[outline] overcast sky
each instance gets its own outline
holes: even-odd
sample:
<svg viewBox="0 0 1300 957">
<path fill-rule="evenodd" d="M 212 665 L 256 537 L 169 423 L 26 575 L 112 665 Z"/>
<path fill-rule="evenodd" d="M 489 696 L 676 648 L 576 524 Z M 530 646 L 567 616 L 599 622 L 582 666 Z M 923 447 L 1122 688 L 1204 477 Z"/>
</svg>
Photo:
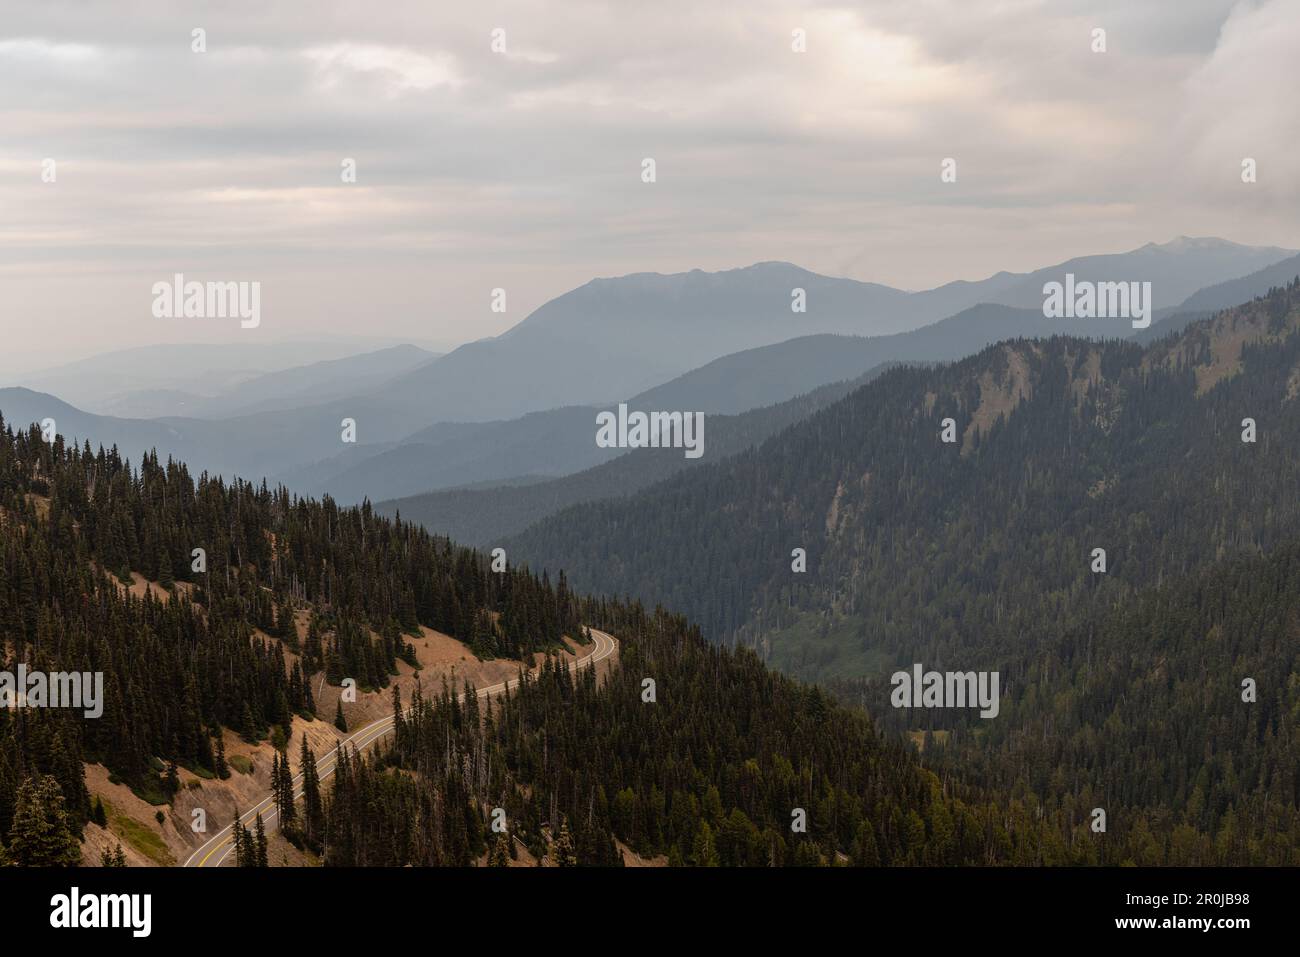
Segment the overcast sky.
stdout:
<svg viewBox="0 0 1300 957">
<path fill-rule="evenodd" d="M 452 344 L 502 332 L 548 298 L 600 275 L 727 268 L 781 258 L 820 272 L 915 289 L 1188 235 L 1216 235 L 1250 244 L 1300 247 L 1300 0 L 1004 0 L 875 0 L 844 6 L 755 0 L 486 2 L 77 2 L 0 0 L 0 313 L 7 350 L 0 367 L 45 366 L 110 348 L 157 342 L 353 336 Z M 177 272 L 198 280 L 260 280 L 262 325 L 153 318 L 150 287 Z M 1241 183 L 1241 159 L 1257 159 L 1258 183 Z M 507 313 L 489 310 L 492 288 L 507 289 Z M 944 157 L 957 159 L 957 183 L 939 181 Z M 641 182 L 642 158 L 656 159 L 657 183 Z M 340 163 L 355 158 L 357 183 L 341 183 Z M 193 28 L 205 29 L 207 52 L 191 52 Z M 1096 27 L 1106 29 L 1107 53 L 1091 51 Z M 41 182 L 43 159 L 56 160 L 56 182 Z M 505 30 L 506 54 L 491 51 L 493 29 Z M 806 30 L 806 53 L 792 51 L 792 30 Z"/>
</svg>

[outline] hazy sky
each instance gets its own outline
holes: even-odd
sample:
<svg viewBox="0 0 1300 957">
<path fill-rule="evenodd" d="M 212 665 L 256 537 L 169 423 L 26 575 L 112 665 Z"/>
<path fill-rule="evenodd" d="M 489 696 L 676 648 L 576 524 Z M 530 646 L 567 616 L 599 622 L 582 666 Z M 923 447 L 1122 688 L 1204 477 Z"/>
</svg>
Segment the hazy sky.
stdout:
<svg viewBox="0 0 1300 957">
<path fill-rule="evenodd" d="M 1193 234 L 1300 248 L 1300 0 L 1005 0 L 879 0 L 848 5 L 721 0 L 706 3 L 554 2 L 77 2 L 0 0 L 0 314 L 6 346 L 0 367 L 45 366 L 105 349 L 153 342 L 356 336 L 451 344 L 501 332 L 548 298 L 599 275 L 726 268 L 777 258 L 825 272 L 915 289 Z M 150 314 L 152 284 L 180 271 L 197 280 L 260 280 L 263 323 L 254 331 L 224 320 L 158 320 Z M 1259 182 L 1241 183 L 1241 159 L 1256 158 Z M 940 183 L 942 158 L 957 159 L 957 183 Z M 492 288 L 507 289 L 507 313 L 489 310 Z M 340 182 L 341 161 L 356 159 L 357 183 Z M 656 159 L 657 183 L 641 182 L 642 158 Z M 193 28 L 205 29 L 207 52 L 191 52 Z M 1107 53 L 1091 51 L 1096 27 L 1106 29 Z M 56 182 L 41 182 L 43 159 L 56 160 Z M 506 54 L 491 51 L 493 29 L 505 30 Z M 792 30 L 806 30 L 806 53 L 792 51 Z"/>
</svg>

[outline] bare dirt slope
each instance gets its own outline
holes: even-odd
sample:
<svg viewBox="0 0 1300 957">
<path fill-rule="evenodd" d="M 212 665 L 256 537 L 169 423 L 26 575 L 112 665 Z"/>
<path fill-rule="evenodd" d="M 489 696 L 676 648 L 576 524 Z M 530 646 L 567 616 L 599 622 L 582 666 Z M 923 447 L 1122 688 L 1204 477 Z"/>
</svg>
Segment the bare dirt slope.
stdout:
<svg viewBox="0 0 1300 957">
<path fill-rule="evenodd" d="M 203 778 L 183 768 L 179 770 L 182 786 L 171 805 L 151 805 L 123 784 L 113 782 L 107 769 L 97 764 L 86 765 L 86 781 L 92 800 L 103 800 L 108 819 L 107 829 L 92 823 L 86 826 L 82 854 L 83 865 L 99 866 L 103 850 L 121 846 L 129 866 L 169 866 L 183 861 L 210 836 L 268 796 L 275 748 L 268 740 L 253 745 L 227 729 L 222 732 L 230 778 Z M 419 636 L 407 636 L 415 651 L 419 669 L 399 660 L 397 674 L 386 689 L 357 692 L 355 701 L 342 703 L 345 719 L 351 731 L 392 713 L 392 686 L 399 687 L 404 705 L 409 703 L 418 681 L 426 694 L 440 693 L 444 679 L 458 692 L 466 679 L 480 689 L 517 677 L 523 663 L 506 659 L 485 661 L 476 658 L 465 644 L 447 635 L 422 626 Z M 330 751 L 346 736 L 332 722 L 342 689 L 325 684 L 323 672 L 310 676 L 319 719 L 307 721 L 295 716 L 286 750 L 295 774 L 303 735 L 318 758 Z M 309 865 L 315 861 L 280 837 L 277 829 L 268 833 L 268 854 L 273 865 Z M 132 586 L 116 585 L 140 598 L 148 594 L 165 601 L 171 596 L 159 584 L 134 573 Z M 590 647 L 568 640 L 561 657 L 567 662 L 590 653 Z M 296 617 L 300 638 L 305 639 L 310 612 L 300 611 Z M 205 830 L 195 832 L 196 810 L 202 810 Z M 285 659 L 291 666 L 299 657 L 286 646 Z M 536 654 L 528 665 L 535 670 L 544 658 Z M 279 641 L 256 630 L 254 636 L 265 641 Z M 601 675 L 613 661 L 600 662 Z"/>
</svg>

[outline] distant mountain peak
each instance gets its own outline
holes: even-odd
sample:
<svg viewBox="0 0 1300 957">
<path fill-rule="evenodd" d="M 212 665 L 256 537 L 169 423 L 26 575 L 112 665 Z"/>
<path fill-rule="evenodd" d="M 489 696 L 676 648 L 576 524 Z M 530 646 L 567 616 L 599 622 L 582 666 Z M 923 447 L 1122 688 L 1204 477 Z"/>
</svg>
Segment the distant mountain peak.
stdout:
<svg viewBox="0 0 1300 957">
<path fill-rule="evenodd" d="M 594 278 L 584 285 L 589 286 L 614 284 L 632 281 L 659 280 L 681 280 L 695 278 L 719 278 L 731 276 L 741 276 L 768 273 L 793 273 L 828 278 L 791 262 L 775 260 L 767 260 L 743 266 L 712 270 L 697 268 L 676 272 L 666 273 L 654 271 L 648 271 L 629 273 L 617 276 L 607 276 Z"/>
<path fill-rule="evenodd" d="M 1154 249 L 1169 253 L 1186 252 L 1196 250 L 1208 250 L 1234 248 L 1243 249 L 1252 248 L 1218 237 L 1193 237 L 1185 235 L 1180 235 L 1164 243 L 1148 242 L 1141 249 Z"/>
</svg>

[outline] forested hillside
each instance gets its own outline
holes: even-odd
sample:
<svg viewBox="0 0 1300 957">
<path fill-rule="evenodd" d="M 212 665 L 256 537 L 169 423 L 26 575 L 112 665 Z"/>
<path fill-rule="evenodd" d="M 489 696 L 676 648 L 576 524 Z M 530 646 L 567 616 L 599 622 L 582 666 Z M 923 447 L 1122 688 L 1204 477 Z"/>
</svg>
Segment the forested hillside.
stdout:
<svg viewBox="0 0 1300 957">
<path fill-rule="evenodd" d="M 446 687 L 400 722 L 393 744 L 370 761 L 347 761 L 331 818 L 330 863 L 395 865 L 467 862 L 480 853 L 498 865 L 518 855 L 514 842 L 483 829 L 483 808 L 500 808 L 521 848 L 552 863 L 619 863 L 616 840 L 640 854 L 693 865 L 1010 863 L 1024 865 L 1109 864 L 1300 864 L 1298 692 L 1300 685 L 1300 544 L 1272 559 L 1243 560 L 1146 594 L 1093 629 L 1074 629 L 1036 658 L 999 719 L 927 734 L 924 758 L 933 771 L 920 770 L 901 736 L 880 737 L 864 710 L 846 710 L 819 691 L 771 672 L 751 652 L 710 646 L 680 618 L 615 604 L 589 605 L 588 612 L 622 637 L 622 663 L 605 684 L 552 667 L 511 695 L 481 707 L 469 687 L 462 706 Z M 1244 677 L 1258 683 L 1258 700 L 1242 701 Z M 798 808 L 807 813 L 807 833 L 789 828 Z M 1108 815 L 1104 833 L 1090 829 L 1095 808 Z M 655 700 L 644 700 L 644 678 L 654 679 Z"/>
<path fill-rule="evenodd" d="M 81 711 L 47 708 L 0 709 L 0 840 L 11 830 L 21 782 L 36 774 L 55 778 L 74 819 L 83 822 L 91 810 L 82 775 L 82 762 L 100 762 L 143 795 L 165 797 L 176 787 L 175 764 L 209 774 L 220 769 L 212 733 L 224 725 L 255 741 L 313 709 L 310 675 L 322 672 L 332 684 L 351 676 L 361 688 L 384 687 L 398 657 L 410 656 L 405 636 L 418 622 L 462 637 L 481 656 L 513 657 L 557 646 L 563 634 L 577 635 L 576 604 L 562 576 L 554 586 L 523 571 L 491 572 L 484 557 L 414 528 L 374 516 L 367 508 L 346 510 L 240 482 L 193 479 L 183 465 L 147 458 L 136 471 L 112 452 L 43 442 L 38 428 L 14 430 L 0 421 L 0 625 L 6 669 L 104 673 L 103 716 L 83 719 Z M 172 591 L 167 603 L 127 591 L 134 570 Z M 310 625 L 301 641 L 292 619 L 297 608 L 310 612 Z M 196 549 L 203 549 L 206 569 L 195 573 Z M 285 648 L 297 652 L 293 668 L 286 665 Z"/>
<path fill-rule="evenodd" d="M 176 765 L 220 776 L 224 761 L 214 730 L 225 725 L 252 739 L 278 739 L 285 758 L 274 779 L 280 817 L 293 839 L 331 865 L 499 863 L 526 852 L 554 864 L 618 864 L 625 849 L 672 864 L 762 864 L 1077 863 L 1118 860 L 1139 849 L 1119 833 L 1099 843 L 1078 801 L 1044 816 L 1032 799 L 1009 801 L 965 781 L 940 782 L 896 739 L 883 739 L 869 718 L 768 669 L 753 653 L 712 647 L 684 619 L 619 603 L 573 597 L 561 577 L 555 588 L 525 572 L 490 573 L 482 558 L 404 524 L 239 483 L 228 487 L 149 458 L 137 473 L 115 455 L 45 443 L 37 431 L 2 428 L 0 601 L 7 665 L 105 672 L 107 698 L 102 719 L 59 708 L 0 711 L 0 856 L 11 863 L 70 863 L 76 859 L 76 831 L 96 814 L 83 783 L 82 762 L 100 761 L 140 792 L 166 803 L 176 785 Z M 555 648 L 560 633 L 576 634 L 579 617 L 619 635 L 621 662 L 600 684 L 590 670 L 576 678 L 553 662 L 506 697 L 485 701 L 431 684 L 426 697 L 393 703 L 404 715 L 390 744 L 371 756 L 347 755 L 330 783 L 320 783 L 311 753 L 287 732 L 292 714 L 312 712 L 312 674 L 357 675 L 362 683 L 384 685 L 412 620 L 476 638 L 482 654 Z M 144 568 L 173 592 L 165 603 L 124 589 L 127 571 Z M 265 838 L 239 827 L 236 856 L 253 865 L 266 862 Z M 289 755 L 310 783 L 296 813 L 284 799 Z M 191 572 L 192 542 L 207 542 L 207 571 Z M 305 641 L 287 626 L 294 610 L 311 618 Z M 510 842 L 489 829 L 496 807 L 505 811 Z M 645 699 L 646 677 L 656 682 L 653 700 Z M 286 647 L 300 663 L 286 667 Z"/>
<path fill-rule="evenodd" d="M 550 515 L 573 505 L 628 495 L 694 466 L 719 460 L 755 445 L 792 424 L 829 405 L 885 371 L 880 365 L 848 381 L 830 383 L 782 402 L 734 415 L 708 415 L 703 457 L 690 460 L 674 449 L 634 449 L 607 462 L 568 476 L 523 485 L 452 489 L 378 502 L 374 506 L 376 512 L 415 521 L 427 529 L 468 544 L 488 547 Z"/>
<path fill-rule="evenodd" d="M 464 863 L 485 852 L 489 863 L 504 864 L 518 853 L 511 840 L 485 829 L 483 808 L 502 808 L 512 836 L 532 855 L 555 864 L 619 864 L 618 840 L 641 855 L 664 855 L 669 864 L 746 865 L 1100 864 L 1133 861 L 1138 854 L 1163 853 L 1163 821 L 1128 814 L 1103 836 L 1089 830 L 1092 787 L 1045 809 L 1031 794 L 1011 799 L 926 772 L 899 739 L 882 739 L 865 713 L 838 705 L 822 692 L 770 671 L 751 652 L 712 647 L 679 617 L 601 602 L 588 611 L 622 639 L 620 667 L 600 686 L 587 670 L 576 680 L 561 668 L 549 668 L 514 694 L 480 709 L 470 688 L 463 707 L 449 691 L 415 703 L 414 715 L 399 721 L 394 742 L 371 760 L 347 761 L 331 812 L 329 863 L 387 865 Z M 655 680 L 655 700 L 645 700 L 645 677 Z M 791 826 L 802 817 L 807 831 Z"/>
<path fill-rule="evenodd" d="M 754 656 L 711 648 L 680 619 L 572 596 L 561 576 L 556 587 L 523 571 L 491 573 L 482 557 L 407 525 L 241 483 L 227 486 L 149 457 L 136 472 L 116 455 L 43 442 L 39 431 L 0 426 L 0 618 L 7 666 L 105 673 L 104 716 L 87 719 L 77 710 L 33 708 L 0 711 L 0 857 L 11 863 L 72 863 L 81 825 L 95 816 L 83 779 L 83 762 L 99 761 L 139 792 L 165 804 L 177 785 L 177 765 L 218 777 L 225 771 L 217 727 L 231 727 L 252 741 L 274 735 L 301 770 L 315 760 L 288 732 L 293 713 L 311 714 L 313 674 L 356 676 L 362 685 L 383 686 L 416 621 L 473 639 L 481 654 L 519 654 L 557 646 L 561 633 L 576 635 L 579 614 L 619 631 L 626 661 L 599 690 L 590 670 L 577 679 L 554 664 L 479 717 L 476 695 L 462 708 L 449 689 L 434 689 L 399 726 L 391 748 L 372 758 L 348 756 L 327 788 L 314 775 L 300 811 L 285 810 L 283 765 L 274 777 L 281 818 L 295 839 L 333 864 L 470 863 L 486 848 L 490 811 L 503 806 L 519 840 L 556 863 L 619 863 L 616 839 L 645 854 L 685 863 L 887 863 L 1002 860 L 1039 846 L 1039 825 L 949 797 L 899 744 L 883 744 L 868 719 L 767 670 Z M 236 828 L 237 857 L 252 864 L 266 860 L 265 838 Z M 172 592 L 165 603 L 124 587 L 141 568 Z M 306 610 L 311 621 L 304 641 L 291 625 L 293 612 Z M 789 829 L 796 807 L 808 814 L 807 834 Z M 646 675 L 659 682 L 654 704 L 641 698 Z M 206 549 L 206 570 L 192 572 L 192 548 Z M 498 863 L 517 852 L 502 843 L 491 848 Z"/>
<path fill-rule="evenodd" d="M 1016 667 L 1013 689 L 997 721 L 956 722 L 931 712 L 921 718 L 951 728 L 946 747 L 927 747 L 926 760 L 938 773 L 978 781 L 999 793 L 1037 799 L 1047 808 L 1070 807 L 1083 796 L 1127 830 L 1128 856 L 1137 864 L 1226 865 L 1300 863 L 1300 541 L 1266 558 L 1234 558 L 1147 590 L 1103 612 L 1035 635 Z M 887 700 L 884 681 L 853 688 L 865 700 Z"/>
<path fill-rule="evenodd" d="M 513 547 L 531 557 L 566 561 L 581 584 L 665 602 L 701 619 L 715 640 L 751 646 L 780 668 L 821 678 L 843 699 L 863 706 L 894 733 L 913 732 L 928 764 L 945 775 L 1071 815 L 1084 804 L 1132 827 L 1132 859 L 1150 863 L 1294 863 L 1300 842 L 1300 618 L 1296 584 L 1300 466 L 1300 284 L 1296 283 L 1148 346 L 1063 339 L 1007 342 L 941 370 L 898 369 L 752 452 L 661 484 L 627 501 L 559 515 L 522 536 Z M 889 673 L 919 661 L 930 668 L 999 672 L 1003 705 L 996 720 L 982 720 L 972 712 L 889 707 Z M 790 550 L 807 548 L 808 573 L 791 572 Z M 941 442 L 942 419 L 955 419 L 955 443 Z"/>
<path fill-rule="evenodd" d="M 1235 553 L 1260 553 L 1300 533 L 1300 455 L 1300 336 L 1300 287 L 1293 285 L 1148 346 L 1058 338 L 1002 342 L 962 362 L 936 369 L 896 368 L 831 407 L 727 461 L 697 468 L 627 498 L 559 512 L 510 541 L 511 554 L 535 564 L 565 567 L 576 586 L 665 604 L 689 616 L 711 640 L 747 643 L 784 670 L 819 679 L 875 672 L 899 658 L 940 662 L 1004 654 L 1071 609 L 1113 603 L 1136 589 Z M 808 572 L 792 572 L 792 549 L 806 549 Z M 1092 551 L 1106 549 L 1107 572 L 1092 572 Z M 955 443 L 941 441 L 943 419 L 955 420 Z M 1241 441 L 1245 418 L 1255 420 L 1256 442 Z"/>
<path fill-rule="evenodd" d="M 688 618 L 622 601 L 577 597 L 565 577 L 491 571 L 484 557 L 402 522 L 241 482 L 226 485 L 149 456 L 136 471 L 111 451 L 70 448 L 0 423 L 0 622 L 6 666 L 105 672 L 104 717 L 57 709 L 0 710 L 0 854 L 11 863 L 66 863 L 76 858 L 75 831 L 97 814 L 83 781 L 83 763 L 100 762 L 142 794 L 167 801 L 179 766 L 221 775 L 220 726 L 284 749 L 275 788 L 290 837 L 330 865 L 505 863 L 523 855 L 555 864 L 620 864 L 625 853 L 685 864 L 1300 863 L 1300 588 L 1300 523 L 1292 440 L 1300 440 L 1300 283 L 1151 346 L 1074 340 L 1012 341 L 946 369 L 899 369 L 751 451 L 591 511 L 620 532 L 589 524 L 594 561 L 666 583 L 716 629 L 728 608 L 737 649 L 710 644 Z M 602 678 L 549 665 L 501 699 L 431 682 L 414 702 L 393 693 L 397 734 L 374 754 L 346 756 L 328 785 L 315 779 L 299 812 L 287 811 L 287 757 L 308 768 L 314 760 L 290 731 L 292 715 L 313 713 L 314 676 L 384 688 L 419 624 L 461 637 L 482 656 L 520 657 L 580 634 L 580 621 L 618 635 L 621 660 Z M 913 662 L 1002 674 L 1001 715 L 889 708 L 884 674 Z M 819 665 L 842 701 L 768 669 L 784 653 L 786 666 Z M 240 831 L 238 857 L 264 863 L 265 841 Z M 126 587 L 133 571 L 163 584 L 168 601 Z M 789 571 L 793 546 L 808 548 L 809 572 Z M 723 601 L 695 601 L 693 573 Z M 939 440 L 944 417 L 955 419 L 957 442 Z M 1245 417 L 1256 419 L 1257 442 L 1241 441 Z M 1104 834 L 1089 828 L 1095 808 L 1109 815 Z M 511 838 L 490 829 L 500 808 Z"/>
</svg>

